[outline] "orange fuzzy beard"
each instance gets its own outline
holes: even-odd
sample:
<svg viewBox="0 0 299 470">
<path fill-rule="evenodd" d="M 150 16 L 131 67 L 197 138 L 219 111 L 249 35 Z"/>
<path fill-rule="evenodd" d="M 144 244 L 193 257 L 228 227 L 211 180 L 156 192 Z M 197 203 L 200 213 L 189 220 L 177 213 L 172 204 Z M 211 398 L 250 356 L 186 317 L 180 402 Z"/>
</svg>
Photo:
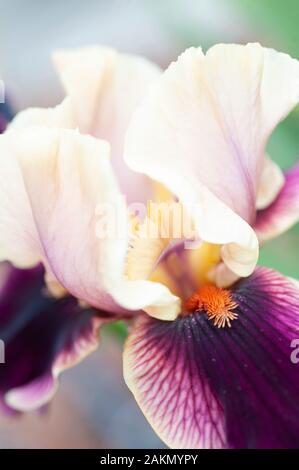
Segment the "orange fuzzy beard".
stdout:
<svg viewBox="0 0 299 470">
<path fill-rule="evenodd" d="M 205 311 L 208 317 L 218 328 L 227 326 L 231 327 L 231 321 L 236 319 L 238 315 L 232 311 L 237 308 L 238 304 L 232 299 L 231 294 L 229 290 L 216 287 L 212 285 L 206 285 L 199 288 L 189 299 L 185 305 L 186 312 Z"/>
</svg>

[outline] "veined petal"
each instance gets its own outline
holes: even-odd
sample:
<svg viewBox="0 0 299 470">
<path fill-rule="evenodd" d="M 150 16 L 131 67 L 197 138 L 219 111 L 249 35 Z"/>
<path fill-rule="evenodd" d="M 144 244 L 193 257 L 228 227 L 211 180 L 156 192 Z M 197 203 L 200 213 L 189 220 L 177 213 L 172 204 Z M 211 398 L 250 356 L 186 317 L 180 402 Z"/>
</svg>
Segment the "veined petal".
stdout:
<svg viewBox="0 0 299 470">
<path fill-rule="evenodd" d="M 116 183 L 109 159 L 109 144 L 89 136 L 82 136 L 76 131 L 37 127 L 10 131 L 0 137 L 0 187 L 1 195 L 0 224 L 0 259 L 12 261 L 17 266 L 28 267 L 42 261 L 47 271 L 47 279 L 52 292 L 56 293 L 55 280 L 72 295 L 92 306 L 106 311 L 124 313 L 125 309 L 133 310 L 143 308 L 163 308 L 162 319 L 166 316 L 165 306 L 169 306 L 169 314 L 172 320 L 175 311 L 178 315 L 178 299 L 165 287 L 157 283 L 146 281 L 129 282 L 124 280 L 124 269 L 128 246 L 127 215 L 125 203 Z M 104 233 L 98 233 L 98 223 L 104 222 L 109 225 Z M 170 308 L 175 303 L 175 309 Z"/>
<path fill-rule="evenodd" d="M 124 371 L 125 379 L 146 417 L 159 435 L 170 447 L 197 448 L 298 448 L 299 430 L 299 404 L 297 399 L 299 391 L 298 366 L 292 362 L 292 341 L 298 337 L 299 317 L 299 290 L 295 284 L 274 271 L 258 267 L 252 276 L 237 283 L 231 290 L 232 300 L 238 304 L 236 311 L 238 318 L 232 321 L 231 327 L 217 328 L 204 312 L 181 316 L 176 321 L 169 323 L 144 317 L 139 319 L 133 328 L 126 345 L 124 356 Z"/>
<path fill-rule="evenodd" d="M 86 133 L 109 141 L 112 149 L 112 163 L 117 173 L 122 191 L 128 198 L 129 202 L 139 202 L 147 199 L 152 194 L 152 188 L 148 179 L 131 171 L 123 162 L 123 150 L 124 138 L 132 113 L 147 91 L 150 84 L 160 75 L 160 69 L 149 61 L 137 56 L 122 54 L 111 48 L 91 46 L 86 48 L 70 50 L 59 50 L 53 54 L 53 60 L 66 92 L 71 98 L 78 127 L 82 133 Z"/>
<path fill-rule="evenodd" d="M 69 297 L 59 300 L 51 298 L 45 294 L 45 286 L 43 280 L 43 268 L 38 266 L 30 270 L 22 270 L 6 266 L 5 281 L 1 286 L 0 305 L 0 338 L 5 342 L 5 363 L 1 364 L 0 387 L 0 397 L 8 407 L 20 411 L 29 411 L 40 407 L 50 400 L 58 387 L 58 375 L 67 368 L 72 367 L 97 348 L 99 340 L 99 329 L 102 324 L 116 317 L 88 308 L 81 308 L 76 299 Z"/>
<path fill-rule="evenodd" d="M 1 260 L 7 259 L 18 266 L 27 267 L 42 261 L 59 282 L 70 292 L 77 297 L 84 300 L 93 300 L 92 304 L 102 301 L 105 309 L 105 295 L 100 287 L 100 279 L 97 265 L 101 249 L 106 243 L 102 240 L 97 240 L 95 235 L 96 205 L 102 202 L 110 202 L 109 197 L 117 197 L 117 188 L 109 163 L 109 147 L 106 143 L 87 137 L 80 136 L 77 132 L 43 128 L 30 128 L 20 131 L 11 131 L 1 137 L 1 197 L 4 201 L 1 206 Z M 92 293 L 92 287 L 89 283 L 93 277 L 93 282 L 98 284 L 97 292 Z M 85 284 L 80 280 L 84 278 Z"/>
<path fill-rule="evenodd" d="M 285 173 L 285 181 L 283 187 L 274 200 L 269 206 L 257 212 L 257 216 L 254 228 L 260 241 L 263 242 L 281 234 L 288 229 L 299 220 L 299 162 L 296 165 Z"/>
<path fill-rule="evenodd" d="M 201 50 L 192 48 L 183 53 L 154 84 L 149 96 L 135 112 L 128 131 L 125 147 L 125 160 L 132 169 L 148 175 L 164 184 L 188 207 L 197 205 L 199 209 L 197 218 L 198 234 L 203 240 L 219 244 L 233 245 L 225 249 L 224 261 L 239 275 L 248 275 L 254 268 L 257 257 L 257 242 L 251 228 L 244 222 L 253 223 L 255 216 L 257 192 L 263 166 L 264 150 L 267 139 L 273 128 L 296 104 L 299 98 L 299 62 L 284 54 L 280 54 L 255 44 L 245 46 L 229 45 L 219 45 L 212 48 L 204 55 Z M 238 264 L 239 255 L 245 258 Z"/>
<path fill-rule="evenodd" d="M 141 316 L 133 327 L 125 346 L 124 357 L 124 378 L 141 409 L 157 434 L 170 448 L 220 448 L 225 447 L 226 443 L 224 428 L 224 416 L 220 404 L 211 391 L 205 372 L 201 365 L 201 359 L 198 355 L 197 343 L 198 339 L 196 318 L 188 317 L 179 317 L 175 322 L 164 322 Z"/>
</svg>

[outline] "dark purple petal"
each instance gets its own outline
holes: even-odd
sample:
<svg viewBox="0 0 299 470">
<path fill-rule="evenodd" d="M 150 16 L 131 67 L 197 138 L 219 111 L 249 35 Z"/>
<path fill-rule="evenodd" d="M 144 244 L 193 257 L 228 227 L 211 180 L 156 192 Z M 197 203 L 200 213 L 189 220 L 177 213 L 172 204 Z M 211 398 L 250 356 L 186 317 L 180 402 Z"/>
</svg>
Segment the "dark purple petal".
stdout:
<svg viewBox="0 0 299 470">
<path fill-rule="evenodd" d="M 265 241 L 279 235 L 289 228 L 299 220 L 299 162 L 296 165 L 285 173 L 285 184 L 274 201 L 266 208 L 257 212 L 257 216 L 254 228 L 257 233 L 260 240 Z"/>
<path fill-rule="evenodd" d="M 5 128 L 6 130 L 7 123 L 11 121 L 12 117 L 13 117 L 12 112 L 8 103 L 0 103 L 0 133 L 4 132 Z"/>
<path fill-rule="evenodd" d="M 124 354 L 124 376 L 127 384 L 149 422 L 157 433 L 166 444 L 173 448 L 221 448 L 226 447 L 226 441 L 224 423 L 224 414 L 217 396 L 212 393 L 205 371 L 199 348 L 200 340 L 198 324 L 205 317 L 192 315 L 180 318 L 173 322 L 160 321 L 149 317 L 141 317 L 134 327 L 127 341 Z"/>
<path fill-rule="evenodd" d="M 150 423 L 165 442 L 172 447 L 284 448 L 299 448 L 299 368 L 291 360 L 291 341 L 299 336 L 299 291 L 295 284 L 277 273 L 260 267 L 252 276 L 237 283 L 233 288 L 232 297 L 240 305 L 237 309 L 238 319 L 234 320 L 231 328 L 216 328 L 203 312 L 180 317 L 174 322 L 165 322 L 143 317 L 134 328 L 128 341 L 125 353 L 125 378 Z"/>
<path fill-rule="evenodd" d="M 53 394 L 57 387 L 57 377 L 62 370 L 75 364 L 85 356 L 96 348 L 98 344 L 98 331 L 100 324 L 107 320 L 104 313 L 101 318 L 98 312 L 90 308 L 80 308 L 76 299 L 68 297 L 58 300 L 48 297 L 45 293 L 45 288 L 43 280 L 44 272 L 41 266 L 28 270 L 22 270 L 9 267 L 6 281 L 2 287 L 0 298 L 0 338 L 5 342 L 5 363 L 0 365 L 0 394 L 5 403 L 18 410 L 29 410 L 43 405 Z"/>
<path fill-rule="evenodd" d="M 4 132 L 4 131 L 6 127 L 6 121 L 3 115 L 0 112 L 0 133 Z"/>
</svg>

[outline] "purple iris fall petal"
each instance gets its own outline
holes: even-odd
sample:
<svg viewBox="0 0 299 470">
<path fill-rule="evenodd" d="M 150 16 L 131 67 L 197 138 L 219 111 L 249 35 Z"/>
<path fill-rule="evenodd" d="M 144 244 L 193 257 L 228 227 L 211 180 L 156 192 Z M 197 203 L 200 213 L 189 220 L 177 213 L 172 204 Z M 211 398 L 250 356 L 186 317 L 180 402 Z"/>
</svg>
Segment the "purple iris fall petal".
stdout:
<svg viewBox="0 0 299 470">
<path fill-rule="evenodd" d="M 252 276 L 237 283 L 232 289 L 232 297 L 238 304 L 237 310 L 238 318 L 232 321 L 232 327 L 216 328 L 203 312 L 179 317 L 175 322 L 165 322 L 145 317 L 138 322 L 128 341 L 125 354 L 125 377 L 138 402 L 149 421 L 167 444 L 174 447 L 267 448 L 299 448 L 299 369 L 291 360 L 291 341 L 299 336 L 299 291 L 293 283 L 277 273 L 263 268 L 258 268 Z"/>
<path fill-rule="evenodd" d="M 5 342 L 5 363 L 0 365 L 0 392 L 3 409 L 8 405 L 18 410 L 30 410 L 41 406 L 50 399 L 57 387 L 57 377 L 62 370 L 78 362 L 83 357 L 97 347 L 98 341 L 98 328 L 104 320 L 105 314 L 101 319 L 98 312 L 90 308 L 81 308 L 73 297 L 67 297 L 58 300 L 48 297 L 45 293 L 44 278 L 44 269 L 39 266 L 33 269 L 23 270 L 7 267 L 6 279 L 1 289 L 0 304 L 0 338 Z"/>
<path fill-rule="evenodd" d="M 212 392 L 204 370 L 202 361 L 198 354 L 197 322 L 200 316 L 189 316 L 180 318 L 173 322 L 160 321 L 149 317 L 140 319 L 126 346 L 124 360 L 124 368 L 125 379 L 145 415 L 159 436 L 172 448 L 221 448 L 226 446 L 224 427 L 224 415 L 220 403 L 217 398 Z"/>
</svg>

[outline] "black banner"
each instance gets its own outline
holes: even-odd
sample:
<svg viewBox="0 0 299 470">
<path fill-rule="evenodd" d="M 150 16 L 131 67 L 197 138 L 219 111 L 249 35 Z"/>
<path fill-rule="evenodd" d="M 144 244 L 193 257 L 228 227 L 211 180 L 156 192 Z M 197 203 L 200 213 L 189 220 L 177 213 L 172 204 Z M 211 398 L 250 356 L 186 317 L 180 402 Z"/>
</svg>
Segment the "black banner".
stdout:
<svg viewBox="0 0 299 470">
<path fill-rule="evenodd" d="M 257 463 L 266 465 L 275 464 L 285 465 L 289 463 L 293 463 L 298 462 L 299 455 L 299 451 L 295 450 L 214 450 L 140 450 L 100 450 L 0 450 L 1 470 L 16 464 L 22 465 L 27 464 L 38 464 L 39 467 L 60 464 L 67 466 L 87 468 L 118 467 L 132 469 L 151 465 L 158 466 L 176 465 L 183 466 L 199 466 L 209 464 L 240 464 L 244 468 L 248 468 Z"/>
</svg>

